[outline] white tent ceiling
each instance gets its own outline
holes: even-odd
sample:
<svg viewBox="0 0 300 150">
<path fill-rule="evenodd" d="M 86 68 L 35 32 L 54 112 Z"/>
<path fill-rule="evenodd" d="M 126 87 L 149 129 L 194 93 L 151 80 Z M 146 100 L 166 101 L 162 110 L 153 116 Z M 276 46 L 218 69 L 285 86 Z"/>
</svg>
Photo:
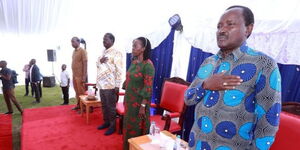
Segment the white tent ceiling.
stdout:
<svg viewBox="0 0 300 150">
<path fill-rule="evenodd" d="M 4 59 L 8 61 L 12 68 L 19 68 L 19 73 L 25 63 L 26 63 L 32 58 L 37 58 L 38 63 L 43 64 L 42 69 L 46 75 L 50 73 L 48 68 L 52 65 L 47 63 L 46 54 L 46 49 L 56 49 L 58 57 L 57 65 L 64 63 L 70 64 L 72 49 L 70 43 L 71 36 L 77 36 L 85 38 L 87 42 L 88 52 L 90 60 L 89 69 L 94 70 L 94 64 L 102 49 L 102 37 L 105 32 L 112 32 L 116 37 L 116 45 L 120 50 L 129 52 L 131 48 L 131 41 L 138 36 L 146 36 L 151 40 L 153 47 L 157 46 L 166 36 L 169 32 L 170 28 L 167 22 L 170 16 L 177 13 L 181 16 L 184 29 L 184 36 L 190 44 L 208 51 L 215 52 L 217 48 L 214 41 L 217 21 L 226 8 L 232 5 L 245 5 L 252 9 L 255 15 L 256 23 L 254 30 L 253 40 L 248 41 L 254 43 L 261 38 L 259 35 L 272 33 L 272 35 L 280 33 L 294 34 L 298 37 L 300 30 L 299 26 L 300 14 L 300 1 L 294 0 L 228 0 L 224 1 L 216 0 L 203 1 L 199 0 L 125 0 L 48 0 L 0 0 L 0 30 L 1 52 L 0 59 Z M 276 58 L 282 52 L 278 50 L 274 50 L 274 52 L 269 54 Z M 295 51 L 289 51 L 289 55 L 300 55 Z M 300 60 L 294 60 L 292 63 L 300 64 Z M 262 45 L 255 45 L 253 47 L 262 48 Z M 289 62 L 278 57 L 278 60 Z M 296 43 L 300 49 L 300 43 Z M 270 49 L 270 47 L 264 47 L 263 48 Z"/>
<path fill-rule="evenodd" d="M 224 1 L 212 0 L 207 1 L 191 0 L 181 1 L 183 0 L 164 0 L 166 1 L 154 0 L 151 1 L 147 0 L 110 0 L 108 1 L 98 0 L 24 0 L 0 0 L 0 28 L 1 33 L 33 34 L 40 34 L 57 31 L 55 32 L 67 31 L 72 33 L 76 32 L 81 33 L 85 33 L 90 30 L 94 30 L 98 32 L 105 30 L 113 30 L 119 32 L 131 34 L 150 33 L 163 22 L 167 21 L 170 16 L 176 13 L 180 14 L 186 21 L 186 25 L 194 24 L 205 19 L 218 19 L 225 9 L 229 6 L 237 4 L 245 5 L 251 8 L 255 14 L 256 20 L 273 20 L 284 21 L 300 19 L 299 1 L 295 0 L 228 0 Z"/>
</svg>

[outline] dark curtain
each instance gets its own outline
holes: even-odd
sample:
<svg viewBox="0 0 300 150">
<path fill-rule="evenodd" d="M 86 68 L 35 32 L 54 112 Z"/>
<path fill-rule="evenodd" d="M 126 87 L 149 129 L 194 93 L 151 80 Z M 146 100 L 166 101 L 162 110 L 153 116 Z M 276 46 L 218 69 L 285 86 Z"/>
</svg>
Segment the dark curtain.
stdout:
<svg viewBox="0 0 300 150">
<path fill-rule="evenodd" d="M 213 54 L 205 52 L 200 49 L 192 47 L 191 50 L 188 69 L 187 76 L 186 80 L 189 82 L 192 82 L 200 66 L 206 58 L 212 55 Z M 193 106 L 188 106 L 186 109 L 185 115 L 185 119 L 183 125 L 183 129 L 182 136 L 185 141 L 188 141 L 189 139 L 189 134 L 191 129 L 194 122 L 194 113 L 195 105 Z"/>
<path fill-rule="evenodd" d="M 281 75 L 282 81 L 282 102 L 300 102 L 300 66 L 298 65 L 290 65 L 278 64 Z"/>
<path fill-rule="evenodd" d="M 165 78 L 169 78 L 171 73 L 173 57 L 172 58 L 173 52 L 173 43 L 175 30 L 172 29 L 171 31 L 165 40 L 157 47 L 152 50 L 152 54 L 151 59 L 154 65 L 155 69 L 155 74 L 153 86 L 153 91 L 152 102 L 158 104 L 160 101 L 161 94 L 161 90 L 162 84 Z"/>
<path fill-rule="evenodd" d="M 127 53 L 126 56 L 126 72 L 129 68 L 131 63 L 132 55 L 131 53 Z"/>
</svg>

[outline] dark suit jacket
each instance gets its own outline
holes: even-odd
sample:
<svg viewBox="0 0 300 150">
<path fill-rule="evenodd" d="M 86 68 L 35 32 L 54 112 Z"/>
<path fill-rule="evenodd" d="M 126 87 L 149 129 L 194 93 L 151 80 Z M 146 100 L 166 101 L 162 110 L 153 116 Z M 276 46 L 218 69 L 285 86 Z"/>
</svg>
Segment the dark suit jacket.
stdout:
<svg viewBox="0 0 300 150">
<path fill-rule="evenodd" d="M 31 71 L 30 78 L 31 76 L 31 81 L 29 82 L 37 82 L 41 80 L 41 75 L 39 69 L 37 65 L 34 65 Z"/>
</svg>

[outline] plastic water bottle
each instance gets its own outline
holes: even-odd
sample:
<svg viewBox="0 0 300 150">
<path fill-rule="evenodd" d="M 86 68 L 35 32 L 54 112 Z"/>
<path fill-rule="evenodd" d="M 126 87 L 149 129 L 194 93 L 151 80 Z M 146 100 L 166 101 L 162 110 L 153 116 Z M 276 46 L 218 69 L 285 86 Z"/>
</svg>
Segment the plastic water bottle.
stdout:
<svg viewBox="0 0 300 150">
<path fill-rule="evenodd" d="M 156 125 L 154 121 L 152 121 L 150 126 L 149 133 L 150 135 L 154 137 L 155 135 L 155 131 Z"/>
<path fill-rule="evenodd" d="M 177 150 L 180 150 L 181 148 L 181 139 L 180 135 L 177 135 L 176 142 L 176 144 Z"/>
<path fill-rule="evenodd" d="M 93 96 L 94 93 L 93 92 L 92 86 L 91 88 L 89 85 L 88 90 L 88 96 Z"/>
<path fill-rule="evenodd" d="M 181 146 L 180 143 L 181 145 L 181 140 L 180 135 L 177 135 L 174 143 L 173 150 L 180 150 Z"/>
</svg>

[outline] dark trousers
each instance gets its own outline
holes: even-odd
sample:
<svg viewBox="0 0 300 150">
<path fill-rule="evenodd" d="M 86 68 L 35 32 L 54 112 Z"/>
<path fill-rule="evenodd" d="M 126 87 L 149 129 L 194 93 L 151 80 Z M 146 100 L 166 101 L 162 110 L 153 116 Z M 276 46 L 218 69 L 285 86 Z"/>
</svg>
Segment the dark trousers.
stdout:
<svg viewBox="0 0 300 150">
<path fill-rule="evenodd" d="M 39 81 L 38 83 L 38 87 L 40 95 L 41 98 L 42 96 L 42 91 L 41 82 L 43 81 Z"/>
<path fill-rule="evenodd" d="M 38 81 L 38 87 L 37 85 L 39 92 L 39 97 L 42 97 L 42 92 L 41 81 Z M 31 84 L 32 91 L 32 95 L 34 95 L 35 94 L 35 90 L 33 86 L 35 85 L 33 83 L 29 83 Z"/>
<path fill-rule="evenodd" d="M 36 100 L 37 102 L 41 102 L 40 101 L 41 94 L 40 96 L 41 92 L 41 85 L 40 81 L 38 82 L 32 83 L 32 87 L 34 91 Z"/>
<path fill-rule="evenodd" d="M 64 103 L 62 104 L 69 104 L 69 87 L 67 86 L 65 87 L 61 87 L 63 95 Z"/>
<path fill-rule="evenodd" d="M 100 96 L 102 105 L 103 118 L 105 123 L 109 123 L 110 124 L 110 128 L 115 128 L 116 122 L 116 110 L 117 96 L 114 89 L 106 89 L 102 90 L 101 88 L 100 92 Z"/>
<path fill-rule="evenodd" d="M 32 84 L 30 84 L 30 79 L 25 78 L 25 87 L 26 91 L 25 95 L 28 95 L 29 93 L 29 84 L 31 88 L 31 95 L 33 96 L 34 95 L 34 91 L 32 87 Z"/>
<path fill-rule="evenodd" d="M 13 87 L 12 89 L 4 90 L 3 93 L 4 98 L 7 106 L 8 112 L 13 112 L 12 105 L 11 106 L 11 101 L 12 101 L 20 112 L 22 112 L 22 108 L 21 107 L 17 101 L 15 95 Z"/>
</svg>

